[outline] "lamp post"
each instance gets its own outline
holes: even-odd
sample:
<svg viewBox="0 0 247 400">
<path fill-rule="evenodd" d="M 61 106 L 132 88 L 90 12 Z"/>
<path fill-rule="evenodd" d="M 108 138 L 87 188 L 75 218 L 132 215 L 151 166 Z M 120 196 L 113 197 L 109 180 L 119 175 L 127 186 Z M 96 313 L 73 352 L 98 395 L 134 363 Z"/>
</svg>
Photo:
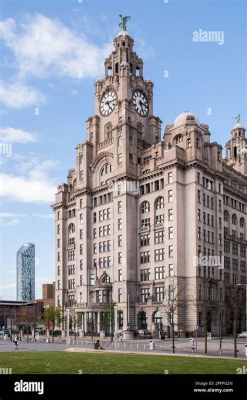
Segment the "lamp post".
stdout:
<svg viewBox="0 0 247 400">
<path fill-rule="evenodd" d="M 67 324 L 66 329 L 67 327 L 66 336 L 66 344 L 69 345 L 70 345 L 70 342 L 69 329 L 70 316 L 69 309 L 66 310 L 67 316 L 66 314 L 67 319 L 67 323 L 66 326 Z"/>
</svg>

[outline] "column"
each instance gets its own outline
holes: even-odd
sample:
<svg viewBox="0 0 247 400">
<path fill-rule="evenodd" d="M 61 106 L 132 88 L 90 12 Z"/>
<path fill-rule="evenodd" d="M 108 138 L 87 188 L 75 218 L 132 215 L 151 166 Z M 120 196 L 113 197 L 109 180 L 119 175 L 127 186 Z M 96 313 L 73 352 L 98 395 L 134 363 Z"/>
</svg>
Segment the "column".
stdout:
<svg viewBox="0 0 247 400">
<path fill-rule="evenodd" d="M 85 312 L 84 315 L 84 329 L 86 335 L 87 333 L 87 314 L 89 313 Z"/>
<path fill-rule="evenodd" d="M 100 312 L 97 312 L 97 333 L 100 333 Z"/>
<path fill-rule="evenodd" d="M 114 334 L 115 338 L 117 338 L 118 324 L 118 319 L 117 306 L 115 306 L 114 309 Z"/>
</svg>

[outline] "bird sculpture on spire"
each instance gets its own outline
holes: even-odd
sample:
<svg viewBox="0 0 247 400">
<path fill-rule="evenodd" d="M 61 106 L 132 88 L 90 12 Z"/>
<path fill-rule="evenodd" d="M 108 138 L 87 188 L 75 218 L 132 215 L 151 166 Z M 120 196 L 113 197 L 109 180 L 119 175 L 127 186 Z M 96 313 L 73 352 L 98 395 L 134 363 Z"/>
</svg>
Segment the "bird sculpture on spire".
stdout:
<svg viewBox="0 0 247 400">
<path fill-rule="evenodd" d="M 233 120 L 234 118 L 237 122 L 238 124 L 240 122 L 241 114 L 239 113 L 235 116 L 233 116 Z"/>
<path fill-rule="evenodd" d="M 127 22 L 132 18 L 129 16 L 125 16 L 119 15 L 119 16 L 121 19 L 118 25 L 119 25 L 119 26 L 123 31 L 127 31 L 126 24 L 127 26 Z"/>
</svg>

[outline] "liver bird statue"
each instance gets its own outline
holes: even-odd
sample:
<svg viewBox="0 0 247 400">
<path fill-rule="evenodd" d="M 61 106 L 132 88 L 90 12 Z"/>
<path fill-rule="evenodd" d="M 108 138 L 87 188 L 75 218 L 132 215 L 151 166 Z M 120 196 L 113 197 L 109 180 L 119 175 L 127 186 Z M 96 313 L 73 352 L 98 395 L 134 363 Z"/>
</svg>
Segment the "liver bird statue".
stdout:
<svg viewBox="0 0 247 400">
<path fill-rule="evenodd" d="M 121 19 L 119 23 L 119 27 L 124 31 L 127 31 L 126 24 L 127 26 L 127 22 L 132 18 L 129 16 L 125 16 L 119 15 L 119 16 Z"/>
</svg>

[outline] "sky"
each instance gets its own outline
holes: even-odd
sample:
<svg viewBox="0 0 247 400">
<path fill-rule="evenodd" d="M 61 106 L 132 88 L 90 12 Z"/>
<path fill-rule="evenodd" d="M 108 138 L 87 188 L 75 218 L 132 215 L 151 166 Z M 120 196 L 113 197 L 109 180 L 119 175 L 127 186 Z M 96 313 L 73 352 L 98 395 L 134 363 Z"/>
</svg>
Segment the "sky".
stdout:
<svg viewBox="0 0 247 400">
<path fill-rule="evenodd" d="M 67 171 L 75 166 L 75 146 L 85 140 L 87 118 L 94 114 L 94 80 L 103 78 L 104 59 L 113 49 L 112 41 L 119 31 L 119 14 L 131 16 L 128 26 L 128 31 L 135 41 L 135 50 L 144 62 L 144 78 L 154 81 L 154 114 L 160 117 L 163 122 L 163 130 L 167 123 L 173 122 L 177 115 L 185 111 L 195 112 L 201 122 L 210 125 L 211 139 L 223 145 L 229 138 L 236 114 L 241 113 L 241 123 L 246 127 L 247 91 L 247 34 L 246 30 L 247 4 L 246 0 L 133 0 L 129 1 L 87 0 L 0 0 L 0 7 L 0 166 L 0 298 L 5 299 L 16 299 L 16 252 L 24 242 L 34 242 L 36 247 L 36 298 L 41 298 L 41 283 L 54 281 L 55 274 L 54 222 L 52 208 L 56 187 L 66 181 Z"/>
</svg>

